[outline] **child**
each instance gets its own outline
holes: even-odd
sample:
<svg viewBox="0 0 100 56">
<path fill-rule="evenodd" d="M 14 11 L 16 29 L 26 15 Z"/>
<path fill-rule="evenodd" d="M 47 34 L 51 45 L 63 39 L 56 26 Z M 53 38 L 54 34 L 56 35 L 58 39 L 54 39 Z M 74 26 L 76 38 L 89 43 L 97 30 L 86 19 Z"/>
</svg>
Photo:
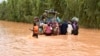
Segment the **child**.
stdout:
<svg viewBox="0 0 100 56">
<path fill-rule="evenodd" d="M 34 22 L 33 29 L 33 37 L 36 36 L 34 37 L 38 38 L 38 34 L 39 28 L 37 24 L 35 23 Z"/>
</svg>

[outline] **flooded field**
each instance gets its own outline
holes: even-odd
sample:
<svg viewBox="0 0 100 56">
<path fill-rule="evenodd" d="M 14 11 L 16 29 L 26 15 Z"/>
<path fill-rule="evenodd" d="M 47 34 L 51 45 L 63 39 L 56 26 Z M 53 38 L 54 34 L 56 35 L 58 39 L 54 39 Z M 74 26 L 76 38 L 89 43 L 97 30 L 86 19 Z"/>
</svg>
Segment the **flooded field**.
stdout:
<svg viewBox="0 0 100 56">
<path fill-rule="evenodd" d="M 0 21 L 0 56 L 100 56 L 100 30 L 89 29 L 85 29 L 81 28 L 80 27 L 79 34 L 78 36 L 68 35 L 63 35 L 53 36 L 49 36 L 39 35 L 39 38 L 38 39 L 33 37 L 32 36 L 32 32 L 28 29 L 32 28 L 32 24 L 19 23 L 11 22 L 4 21 Z"/>
</svg>

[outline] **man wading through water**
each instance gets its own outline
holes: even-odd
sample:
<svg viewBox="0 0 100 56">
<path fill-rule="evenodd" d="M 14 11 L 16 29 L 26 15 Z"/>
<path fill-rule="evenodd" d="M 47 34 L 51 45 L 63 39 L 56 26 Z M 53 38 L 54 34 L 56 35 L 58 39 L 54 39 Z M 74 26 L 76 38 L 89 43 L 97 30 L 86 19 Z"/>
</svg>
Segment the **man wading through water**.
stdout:
<svg viewBox="0 0 100 56">
<path fill-rule="evenodd" d="M 33 29 L 29 29 L 32 31 L 33 31 L 33 35 L 31 36 L 38 38 L 39 27 L 38 26 L 36 23 L 33 23 Z"/>
</svg>

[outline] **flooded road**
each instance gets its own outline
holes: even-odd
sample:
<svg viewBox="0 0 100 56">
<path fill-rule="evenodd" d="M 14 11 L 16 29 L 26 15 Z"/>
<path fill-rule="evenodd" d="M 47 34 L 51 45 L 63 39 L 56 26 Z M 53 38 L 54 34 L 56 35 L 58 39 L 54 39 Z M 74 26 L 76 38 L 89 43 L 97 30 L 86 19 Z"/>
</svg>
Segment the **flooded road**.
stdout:
<svg viewBox="0 0 100 56">
<path fill-rule="evenodd" d="M 0 21 L 0 56 L 100 56 L 100 30 L 88 29 L 84 29 L 82 28 L 78 31 L 80 32 L 78 36 L 68 35 L 63 35 L 53 36 L 49 36 L 39 35 L 39 36 L 38 40 L 37 38 L 34 38 L 30 35 L 32 35 L 32 32 L 28 29 L 32 28 L 32 24 L 19 23 L 11 22 L 4 21 Z"/>
</svg>

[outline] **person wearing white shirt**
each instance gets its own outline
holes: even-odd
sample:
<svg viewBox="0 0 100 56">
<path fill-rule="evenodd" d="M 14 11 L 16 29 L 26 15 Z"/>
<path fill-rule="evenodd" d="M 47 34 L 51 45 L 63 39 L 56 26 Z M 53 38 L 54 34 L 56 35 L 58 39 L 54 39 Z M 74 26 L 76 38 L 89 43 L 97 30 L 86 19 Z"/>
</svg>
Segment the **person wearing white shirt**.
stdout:
<svg viewBox="0 0 100 56">
<path fill-rule="evenodd" d="M 73 29 L 72 25 L 70 21 L 68 21 L 68 25 L 67 32 L 69 34 L 71 34 Z"/>
</svg>

